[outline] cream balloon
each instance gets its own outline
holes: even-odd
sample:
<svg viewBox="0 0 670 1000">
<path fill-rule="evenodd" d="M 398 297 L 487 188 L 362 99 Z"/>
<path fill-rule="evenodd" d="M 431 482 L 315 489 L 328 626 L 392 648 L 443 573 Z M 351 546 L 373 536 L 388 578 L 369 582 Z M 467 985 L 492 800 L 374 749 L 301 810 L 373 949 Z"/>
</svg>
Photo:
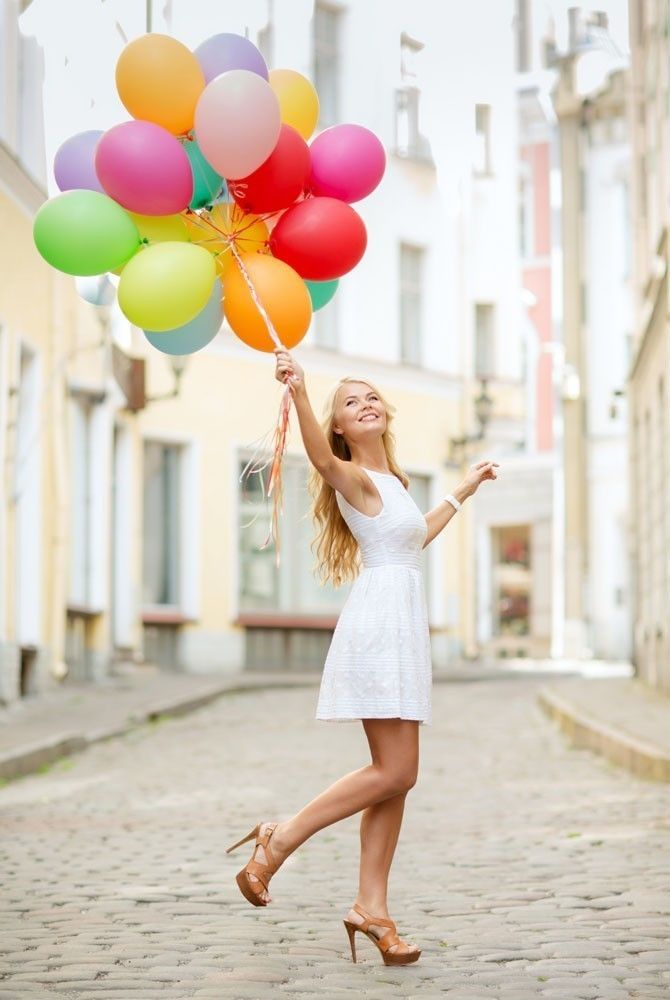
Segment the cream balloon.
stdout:
<svg viewBox="0 0 670 1000">
<path fill-rule="evenodd" d="M 220 175 L 228 179 L 238 179 L 248 176 L 266 160 L 276 146 L 280 134 L 281 120 L 278 99 L 266 81 L 256 73 L 245 70 L 230 70 L 216 77 L 208 84 L 198 100 L 195 115 L 195 134 L 200 149 L 205 158 Z"/>
</svg>

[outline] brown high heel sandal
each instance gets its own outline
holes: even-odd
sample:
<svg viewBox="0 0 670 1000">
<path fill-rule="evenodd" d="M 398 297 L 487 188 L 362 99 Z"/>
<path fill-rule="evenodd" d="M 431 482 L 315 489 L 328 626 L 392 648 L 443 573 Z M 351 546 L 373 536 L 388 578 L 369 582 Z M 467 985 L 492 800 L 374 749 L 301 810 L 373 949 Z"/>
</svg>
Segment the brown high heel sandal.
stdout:
<svg viewBox="0 0 670 1000">
<path fill-rule="evenodd" d="M 354 923 L 344 918 L 343 922 L 348 933 L 352 954 L 352 961 L 356 963 L 355 933 L 360 930 L 376 945 L 380 952 L 385 965 L 402 965 L 415 962 L 421 954 L 421 949 L 405 952 L 389 952 L 389 948 L 400 943 L 401 939 L 396 932 L 396 925 L 392 920 L 374 917 L 368 913 L 358 904 L 354 904 L 352 908 L 365 919 L 360 923 Z M 369 929 L 370 925 L 380 925 L 390 928 L 380 939 Z"/>
<path fill-rule="evenodd" d="M 267 902 L 260 897 L 264 888 L 268 892 L 268 885 L 271 875 L 275 873 L 279 866 L 274 859 L 269 842 L 278 823 L 267 824 L 266 832 L 261 836 L 260 830 L 263 823 L 258 823 L 250 833 L 226 849 L 226 853 L 229 853 L 242 844 L 255 838 L 255 844 L 250 861 L 236 874 L 236 881 L 240 890 L 247 900 L 256 906 L 267 906 Z M 259 845 L 263 847 L 268 862 L 264 863 L 255 860 L 254 856 Z M 249 874 L 255 875 L 258 881 L 252 881 L 248 878 Z"/>
</svg>

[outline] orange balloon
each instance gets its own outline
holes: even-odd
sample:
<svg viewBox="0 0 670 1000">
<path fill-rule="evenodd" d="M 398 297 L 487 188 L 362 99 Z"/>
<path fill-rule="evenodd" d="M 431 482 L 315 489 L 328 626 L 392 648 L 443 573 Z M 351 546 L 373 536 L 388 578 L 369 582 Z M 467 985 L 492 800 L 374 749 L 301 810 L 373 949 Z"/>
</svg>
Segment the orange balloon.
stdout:
<svg viewBox="0 0 670 1000">
<path fill-rule="evenodd" d="M 198 61 L 193 53 L 179 41 L 167 35 L 150 33 L 139 37 L 128 44 L 121 53 L 116 68 L 116 84 L 121 101 L 134 118 L 156 123 L 175 135 L 180 135 L 189 131 L 193 126 L 196 103 L 205 87 L 205 77 Z"/>
<path fill-rule="evenodd" d="M 309 328 L 312 312 L 311 300 L 305 282 L 290 266 L 268 254 L 241 254 L 243 264 L 257 296 L 268 316 L 281 342 L 290 349 L 302 340 Z M 265 321 L 253 300 L 251 292 L 239 265 L 235 262 L 236 266 L 228 268 L 224 276 L 224 310 L 226 318 L 236 335 L 245 343 L 257 350 L 272 352 L 276 345 L 269 333 Z"/>
<path fill-rule="evenodd" d="M 184 215 L 191 242 L 201 245 L 215 255 L 219 273 L 223 275 L 234 260 L 231 244 L 241 253 L 252 253 L 266 250 L 269 232 L 264 220 L 253 214 L 246 214 L 234 203 L 218 203 L 209 212 L 191 213 Z"/>
</svg>

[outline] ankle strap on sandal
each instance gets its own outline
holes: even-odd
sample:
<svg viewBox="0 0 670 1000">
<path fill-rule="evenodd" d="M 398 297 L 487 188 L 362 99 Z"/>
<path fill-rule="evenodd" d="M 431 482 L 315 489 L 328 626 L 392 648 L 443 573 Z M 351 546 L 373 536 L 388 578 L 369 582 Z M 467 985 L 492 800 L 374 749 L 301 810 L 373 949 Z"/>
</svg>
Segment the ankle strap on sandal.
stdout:
<svg viewBox="0 0 670 1000">
<path fill-rule="evenodd" d="M 362 929 L 367 929 L 363 924 L 371 925 L 370 924 L 388 927 L 394 931 L 396 930 L 396 926 L 393 920 L 383 918 L 375 917 L 365 910 L 357 903 L 353 905 L 352 909 L 360 915 L 364 917 L 364 923 L 361 925 Z"/>
</svg>

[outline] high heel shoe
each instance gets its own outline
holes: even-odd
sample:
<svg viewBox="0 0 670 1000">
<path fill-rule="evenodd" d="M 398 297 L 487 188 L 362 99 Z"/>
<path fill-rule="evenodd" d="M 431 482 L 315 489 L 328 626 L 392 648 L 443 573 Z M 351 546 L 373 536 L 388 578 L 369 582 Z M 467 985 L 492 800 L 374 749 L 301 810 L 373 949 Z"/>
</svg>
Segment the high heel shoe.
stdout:
<svg viewBox="0 0 670 1000">
<path fill-rule="evenodd" d="M 380 952 L 385 965 L 402 965 L 415 962 L 422 953 L 419 949 L 406 952 L 390 952 L 389 948 L 402 942 L 396 931 L 396 925 L 392 920 L 374 917 L 357 904 L 351 907 L 365 919 L 360 923 L 351 922 L 345 918 L 343 922 L 347 931 L 351 948 L 353 962 L 356 963 L 355 933 L 360 930 L 376 945 Z M 381 925 L 390 929 L 380 939 L 368 928 L 372 925 Z"/>
<path fill-rule="evenodd" d="M 260 830 L 263 823 L 258 823 L 250 833 L 226 849 L 226 853 L 229 853 L 242 844 L 255 838 L 255 844 L 251 859 L 236 875 L 236 881 L 240 890 L 247 900 L 256 906 L 264 906 L 268 903 L 260 897 L 263 890 L 268 891 L 268 884 L 271 876 L 275 873 L 279 866 L 275 860 L 269 842 L 278 823 L 266 823 L 266 832 L 261 835 Z M 255 860 L 255 854 L 259 845 L 263 847 L 267 861 L 263 863 Z M 257 877 L 258 881 L 249 880 L 249 873 Z"/>
</svg>

